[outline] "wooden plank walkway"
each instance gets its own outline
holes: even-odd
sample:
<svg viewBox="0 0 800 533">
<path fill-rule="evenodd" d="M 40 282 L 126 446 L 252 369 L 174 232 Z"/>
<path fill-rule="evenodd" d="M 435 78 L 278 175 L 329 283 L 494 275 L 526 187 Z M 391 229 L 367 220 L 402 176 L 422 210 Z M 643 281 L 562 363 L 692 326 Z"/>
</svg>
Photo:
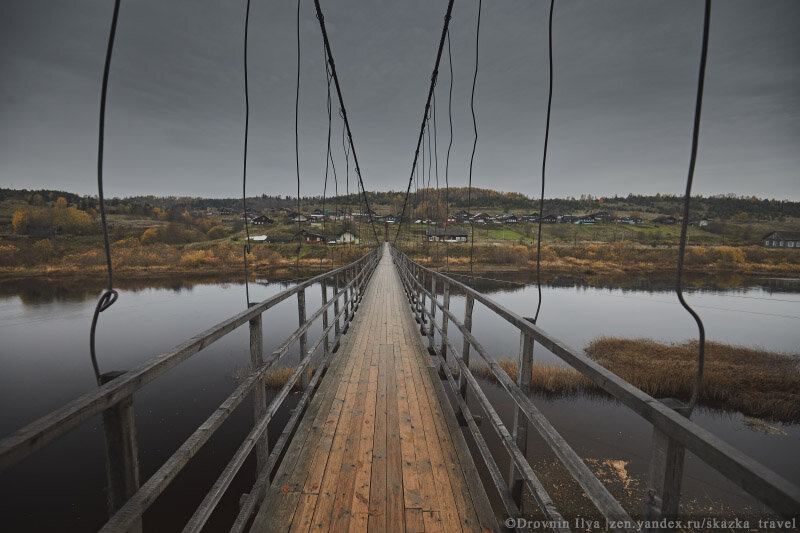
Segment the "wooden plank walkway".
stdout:
<svg viewBox="0 0 800 533">
<path fill-rule="evenodd" d="M 254 521 L 251 531 L 399 531 L 414 532 L 499 530 L 491 507 L 452 409 L 414 321 L 387 246 L 354 320 L 296 433 Z"/>
</svg>

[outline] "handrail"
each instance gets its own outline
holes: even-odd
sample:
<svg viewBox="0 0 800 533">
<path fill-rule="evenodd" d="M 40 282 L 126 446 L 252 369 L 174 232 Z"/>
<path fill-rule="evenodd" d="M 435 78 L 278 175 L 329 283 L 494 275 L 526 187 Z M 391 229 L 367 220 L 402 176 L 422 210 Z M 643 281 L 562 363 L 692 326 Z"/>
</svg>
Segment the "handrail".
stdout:
<svg viewBox="0 0 800 533">
<path fill-rule="evenodd" d="M 129 371 L 25 426 L 0 442 L 0 473 L 26 457 L 42 448 L 95 415 L 107 409 L 225 335 L 300 291 L 321 281 L 335 276 L 356 265 L 360 265 L 377 251 L 373 250 L 353 263 L 319 275 L 279 293 L 213 326 L 166 352 L 148 360 L 135 369 Z"/>
<path fill-rule="evenodd" d="M 558 340 L 534 324 L 468 286 L 434 270 L 422 266 L 397 250 L 393 250 L 394 260 L 401 272 L 405 283 L 414 285 L 407 288 L 410 300 L 418 300 L 413 293 L 418 290 L 421 297 L 427 296 L 461 332 L 467 346 L 472 346 L 487 362 L 492 372 L 527 418 L 535 425 L 534 419 L 540 415 L 528 398 L 488 354 L 467 328 L 417 278 L 426 275 L 463 291 L 467 296 L 481 303 L 514 326 L 524 335 L 528 335 L 597 384 L 604 390 L 652 424 L 654 428 L 707 463 L 747 492 L 783 516 L 795 516 L 800 509 L 800 488 L 718 438 L 658 400 L 648 395 L 587 357 L 586 355 Z M 434 314 L 411 303 L 423 320 Z M 470 370 L 463 364 L 451 343 L 447 342 L 463 372 Z M 441 336 L 446 340 L 446 335 L 437 324 Z"/>
<path fill-rule="evenodd" d="M 102 531 L 140 531 L 141 516 L 230 415 L 248 394 L 254 391 L 267 371 L 284 356 L 295 342 L 300 342 L 303 357 L 292 375 L 269 404 L 259 409 L 257 394 L 254 426 L 186 527 L 190 530 L 199 530 L 208 518 L 247 456 L 255 446 L 266 446 L 266 428 L 296 381 L 303 375 L 303 394 L 296 413 L 290 419 L 275 449 L 258 458 L 259 480 L 273 469 L 299 419 L 299 410 L 307 405 L 355 311 L 380 257 L 381 249 L 374 249 L 352 263 L 314 277 L 281 292 L 219 323 L 169 351 L 151 359 L 141 365 L 26 426 L 0 442 L 0 471 L 10 467 L 45 446 L 95 414 L 103 412 L 104 424 L 109 413 L 116 413 L 118 403 L 128 408 L 130 417 L 121 423 L 123 433 L 134 444 L 124 451 L 113 450 L 124 456 L 123 469 L 130 471 L 135 485 L 119 488 L 109 487 L 122 494 L 115 494 L 116 505 L 110 505 L 110 520 L 103 526 Z M 136 455 L 135 430 L 132 412 L 132 393 L 245 322 L 250 322 L 252 371 L 207 419 L 181 445 L 140 488 L 138 482 L 138 459 Z M 266 360 L 261 357 L 261 314 L 294 294 L 298 294 L 299 326 Z M 319 309 L 309 317 L 305 316 L 305 289 L 320 281 L 324 299 Z M 305 336 L 310 325 L 323 316 L 323 330 L 318 340 L 308 350 Z M 323 360 L 308 383 L 306 371 L 320 346 L 324 347 Z M 326 281 L 334 278 L 332 297 L 328 298 Z M 329 345 L 330 330 L 336 330 L 332 351 Z M 106 439 L 116 442 L 117 436 L 110 437 L 112 429 L 106 428 Z M 328 311 L 332 306 L 335 310 L 329 325 Z M 339 279 L 342 274 L 346 281 L 340 285 Z M 345 327 L 339 327 L 343 318 Z"/>
</svg>

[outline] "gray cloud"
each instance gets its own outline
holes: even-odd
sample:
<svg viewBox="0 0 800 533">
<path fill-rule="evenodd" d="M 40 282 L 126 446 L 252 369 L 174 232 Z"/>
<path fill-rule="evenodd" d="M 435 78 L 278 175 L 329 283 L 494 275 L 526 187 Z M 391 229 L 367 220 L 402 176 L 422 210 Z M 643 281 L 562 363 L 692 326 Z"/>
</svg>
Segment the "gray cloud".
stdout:
<svg viewBox="0 0 800 533">
<path fill-rule="evenodd" d="M 682 192 L 687 168 L 702 19 L 702 3 L 689 1 L 657 2 L 579 2 L 557 1 L 554 23 L 555 75 L 548 196 Z M 244 109 L 242 63 L 244 2 L 124 0 L 111 74 L 107 129 L 107 195 L 156 194 L 235 196 L 240 192 Z M 59 188 L 94 194 L 97 107 L 111 5 L 97 0 L 50 2 L 42 0 L 5 0 L 0 9 L 0 186 Z M 705 104 L 695 189 L 699 194 L 731 193 L 800 199 L 798 142 L 800 138 L 800 37 L 795 30 L 800 20 L 800 5 L 788 0 L 763 3 L 736 1 L 714 3 Z M 446 3 L 417 0 L 405 2 L 344 0 L 322 3 L 367 189 L 405 189 Z M 505 0 L 484 3 L 476 103 L 479 137 L 473 185 L 535 194 L 538 189 L 547 86 L 547 2 Z M 248 193 L 295 194 L 294 172 L 295 6 L 292 2 L 252 1 L 250 54 L 251 132 Z M 301 193 L 321 194 L 327 125 L 322 44 L 311 1 L 301 8 Z M 456 2 L 451 32 L 455 75 L 453 101 L 455 137 L 450 176 L 451 185 L 465 185 L 473 129 L 469 112 L 477 2 Z M 445 55 L 437 89 L 440 171 L 448 133 L 446 109 L 449 79 Z M 334 141 L 337 169 L 344 169 L 340 127 L 334 106 Z"/>
</svg>

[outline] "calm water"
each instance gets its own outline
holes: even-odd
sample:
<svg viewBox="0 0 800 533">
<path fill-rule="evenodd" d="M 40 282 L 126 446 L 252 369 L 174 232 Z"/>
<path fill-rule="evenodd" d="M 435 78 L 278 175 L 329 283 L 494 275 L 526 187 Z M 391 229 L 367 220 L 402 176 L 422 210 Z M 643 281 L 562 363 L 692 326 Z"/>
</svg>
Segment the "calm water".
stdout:
<svg viewBox="0 0 800 533">
<path fill-rule="evenodd" d="M 5 435 L 96 386 L 88 353 L 88 330 L 99 287 L 77 282 L 30 282 L 0 283 L 0 403 L 0 435 Z M 64 531 L 96 530 L 105 520 L 104 440 L 98 416 L 29 459 L 0 475 L 0 505 L 3 527 L 10 531 L 56 529 Z M 101 316 L 97 341 L 101 371 L 127 370 L 245 308 L 244 286 L 239 283 L 166 280 L 155 284 L 129 283 L 121 288 L 119 301 Z M 147 479 L 236 386 L 235 374 L 249 364 L 247 328 L 243 326 L 135 393 L 135 405 L 142 480 Z M 557 279 L 545 288 L 540 325 L 568 344 L 579 348 L 600 334 L 682 341 L 696 336 L 694 323 L 658 281 L 591 286 L 581 280 Z M 692 290 L 687 298 L 703 316 L 709 339 L 758 346 L 782 352 L 796 352 L 800 342 L 800 282 L 796 280 L 756 280 L 743 287 L 719 289 L 712 283 Z M 650 427 L 637 416 L 607 398 L 534 399 L 583 458 L 623 460 L 630 476 L 641 477 L 648 465 Z M 157 515 L 163 531 L 181 528 L 250 428 L 252 408 L 246 400 L 145 515 L 145 521 Z M 753 431 L 743 424 L 742 415 L 699 411 L 693 420 L 793 481 L 800 484 L 800 426 L 772 424 L 784 434 L 770 435 Z M 721 498 L 730 509 L 753 505 L 738 490 L 690 456 L 687 465 L 687 496 L 693 500 Z M 474 332 L 487 349 L 498 358 L 516 357 L 519 334 L 476 303 Z M 265 354 L 271 352 L 297 325 L 296 301 L 292 297 L 264 315 Z M 527 317 L 535 311 L 536 289 L 495 282 L 478 282 L 479 288 L 507 307 Z M 253 479 L 253 465 L 248 463 L 211 521 L 210 530 L 224 530 L 236 513 L 238 494 L 248 491 Z M 250 283 L 251 300 L 261 300 L 286 288 L 286 283 Z M 508 423 L 512 407 L 500 390 L 486 382 L 485 389 Z M 318 286 L 306 294 L 308 309 L 315 310 L 321 299 Z M 537 362 L 554 362 L 556 357 L 536 349 Z M 455 295 L 451 306 L 457 314 L 463 313 L 463 299 Z M 277 428 L 285 424 L 288 408 L 274 421 Z M 532 461 L 549 461 L 548 455 L 537 452 Z M 316 339 L 321 329 L 317 324 L 308 339 Z M 494 448 L 500 449 L 499 443 L 486 433 Z M 39 504 L 45 497 L 47 512 Z"/>
</svg>

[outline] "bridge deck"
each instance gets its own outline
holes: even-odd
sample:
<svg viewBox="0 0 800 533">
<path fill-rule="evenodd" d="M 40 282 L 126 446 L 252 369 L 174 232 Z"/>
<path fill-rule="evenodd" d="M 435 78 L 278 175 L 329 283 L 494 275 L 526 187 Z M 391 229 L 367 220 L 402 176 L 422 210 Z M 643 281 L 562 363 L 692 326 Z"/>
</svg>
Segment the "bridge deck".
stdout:
<svg viewBox="0 0 800 533">
<path fill-rule="evenodd" d="M 350 329 L 298 429 L 254 521 L 252 531 L 320 530 L 327 531 L 466 531 L 497 530 L 496 521 L 460 429 L 404 297 L 402 286 L 387 248 L 377 268 Z"/>
</svg>

